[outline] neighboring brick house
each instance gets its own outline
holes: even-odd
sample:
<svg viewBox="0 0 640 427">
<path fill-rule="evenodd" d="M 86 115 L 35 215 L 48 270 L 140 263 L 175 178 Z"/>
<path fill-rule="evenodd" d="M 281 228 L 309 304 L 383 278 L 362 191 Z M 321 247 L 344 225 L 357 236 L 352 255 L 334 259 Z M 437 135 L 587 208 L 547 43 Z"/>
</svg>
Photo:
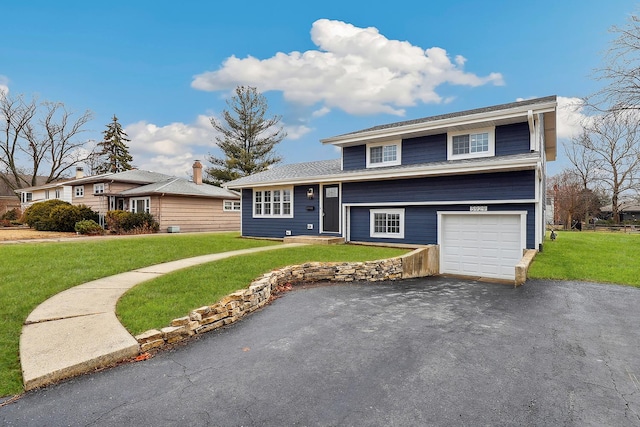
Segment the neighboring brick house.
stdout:
<svg viewBox="0 0 640 427">
<path fill-rule="evenodd" d="M 240 201 L 237 193 L 202 182 L 202 165 L 196 160 L 193 169 L 194 173 L 193 180 L 189 180 L 151 171 L 135 170 L 84 177 L 79 168 L 76 178 L 68 181 L 21 189 L 20 191 L 23 210 L 34 203 L 51 199 L 60 199 L 76 205 L 84 204 L 100 214 L 101 223 L 109 210 L 122 210 L 151 213 L 159 223 L 161 231 L 166 231 L 171 227 L 182 232 L 199 231 L 223 231 L 240 230 Z"/>
<path fill-rule="evenodd" d="M 545 163 L 556 158 L 556 97 L 553 96 L 384 125 L 326 139 L 321 142 L 340 149 L 342 154 L 339 159 L 281 166 L 227 183 L 226 188 L 242 191 L 242 236 L 281 238 L 290 235 L 316 235 L 339 236 L 350 242 L 366 242 L 412 244 L 438 244 L 440 248 L 440 272 L 445 273 L 506 279 L 514 279 L 515 268 L 525 249 L 538 249 L 543 244 L 545 228 Z"/>
</svg>

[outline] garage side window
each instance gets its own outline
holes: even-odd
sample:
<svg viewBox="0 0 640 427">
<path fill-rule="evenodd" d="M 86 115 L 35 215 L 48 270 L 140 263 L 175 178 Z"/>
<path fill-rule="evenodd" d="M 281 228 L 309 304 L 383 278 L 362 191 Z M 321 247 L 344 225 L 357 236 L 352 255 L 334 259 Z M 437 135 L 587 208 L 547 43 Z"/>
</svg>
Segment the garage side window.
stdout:
<svg viewBox="0 0 640 427">
<path fill-rule="evenodd" d="M 404 209 L 370 209 L 370 237 L 404 239 L 404 218 L 405 214 Z"/>
</svg>

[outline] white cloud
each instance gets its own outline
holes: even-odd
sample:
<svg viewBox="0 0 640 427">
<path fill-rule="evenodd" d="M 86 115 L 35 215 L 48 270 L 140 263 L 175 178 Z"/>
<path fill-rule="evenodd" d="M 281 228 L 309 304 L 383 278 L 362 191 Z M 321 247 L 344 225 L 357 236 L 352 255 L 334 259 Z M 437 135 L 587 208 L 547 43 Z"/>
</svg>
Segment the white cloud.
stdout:
<svg viewBox="0 0 640 427">
<path fill-rule="evenodd" d="M 301 138 L 305 135 L 314 130 L 306 125 L 297 125 L 295 126 L 285 126 L 284 128 L 287 133 L 287 140 L 296 140 Z"/>
<path fill-rule="evenodd" d="M 558 104 L 557 109 L 557 137 L 560 139 L 569 139 L 580 134 L 583 127 L 583 125 L 588 118 L 584 110 L 584 102 L 581 98 L 557 96 L 557 100 Z"/>
<path fill-rule="evenodd" d="M 127 125 L 125 131 L 130 139 L 129 146 L 133 159 L 133 164 L 140 169 L 150 170 L 183 177 L 191 176 L 191 167 L 195 159 L 205 160 L 207 153 L 215 149 L 214 140 L 215 132 L 209 121 L 209 116 L 199 115 L 194 123 L 188 124 L 176 122 L 163 126 L 159 126 L 145 121 L 141 121 Z"/>
<path fill-rule="evenodd" d="M 125 130 L 131 140 L 129 144 L 132 152 L 137 153 L 148 153 L 164 155 L 177 155 L 184 152 L 185 147 L 194 146 L 213 146 L 215 132 L 209 121 L 209 117 L 203 115 L 199 115 L 194 124 L 186 124 L 179 122 L 175 122 L 161 127 L 154 124 L 143 121 L 137 122 L 126 126 Z"/>
<path fill-rule="evenodd" d="M 0 74 L 0 93 L 8 94 L 9 92 L 9 88 L 8 83 L 9 85 L 9 81 L 8 77 L 5 76 Z"/>
<path fill-rule="evenodd" d="M 192 166 L 195 160 L 199 159 L 204 166 L 207 167 L 205 159 L 201 156 L 199 157 L 189 152 L 185 152 L 181 154 L 173 156 L 159 155 L 148 158 L 144 160 L 144 166 L 143 166 L 137 162 L 134 156 L 134 163 L 141 169 L 149 170 L 175 176 L 186 178 L 192 178 Z"/>
<path fill-rule="evenodd" d="M 374 27 L 360 28 L 344 22 L 321 19 L 313 23 L 310 36 L 318 49 L 304 52 L 276 53 L 273 57 L 262 60 L 249 56 L 243 59 L 232 56 L 225 61 L 219 70 L 205 72 L 194 77 L 191 87 L 207 91 L 228 90 L 240 84 L 256 86 L 261 91 L 282 91 L 286 100 L 307 106 L 321 104 L 320 112 L 325 112 L 332 108 L 339 108 L 350 114 L 367 114 L 386 113 L 403 115 L 406 107 L 421 103 L 439 103 L 444 100 L 435 90 L 442 84 L 464 85 L 473 87 L 487 84 L 504 85 L 502 74 L 493 73 L 483 77 L 464 71 L 465 58 L 459 55 L 452 61 L 445 49 L 434 47 L 424 49 L 405 41 L 389 40 Z"/>
</svg>

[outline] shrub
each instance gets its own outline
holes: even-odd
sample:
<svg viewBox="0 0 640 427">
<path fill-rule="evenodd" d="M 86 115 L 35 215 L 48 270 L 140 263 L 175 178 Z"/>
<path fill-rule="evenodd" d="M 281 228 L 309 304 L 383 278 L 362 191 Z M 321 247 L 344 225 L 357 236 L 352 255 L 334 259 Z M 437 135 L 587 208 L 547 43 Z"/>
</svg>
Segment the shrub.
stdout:
<svg viewBox="0 0 640 427">
<path fill-rule="evenodd" d="M 53 229 L 56 231 L 74 231 L 76 223 L 84 219 L 81 215 L 80 209 L 76 206 L 68 204 L 54 207 L 50 213 L 50 217 L 53 223 Z"/>
<path fill-rule="evenodd" d="M 10 227 L 12 225 L 10 220 L 6 219 L 0 219 L 0 226 L 5 227 Z"/>
<path fill-rule="evenodd" d="M 3 220 L 15 221 L 19 219 L 20 215 L 18 209 L 14 208 L 4 213 L 0 219 Z"/>
<path fill-rule="evenodd" d="M 69 203 L 56 199 L 35 203 L 26 209 L 23 215 L 22 222 L 28 224 L 30 227 L 40 229 L 36 227 L 36 223 L 41 222 L 47 222 L 50 218 L 50 213 L 53 208 L 57 206 L 64 205 L 70 205 Z"/>
<path fill-rule="evenodd" d="M 98 215 L 85 205 L 76 206 L 57 199 L 36 203 L 26 209 L 23 217 L 23 221 L 33 228 L 40 231 L 52 231 L 71 232 L 75 230 L 75 224 L 80 221 L 87 219 L 94 221 L 98 219 Z"/>
<path fill-rule="evenodd" d="M 117 234 L 143 234 L 154 233 L 159 230 L 159 225 L 150 213 L 135 213 L 119 210 L 108 212 L 106 218 L 107 225 L 110 231 Z"/>
<path fill-rule="evenodd" d="M 95 221 L 91 219 L 87 219 L 79 221 L 75 225 L 75 231 L 81 234 L 86 235 L 100 235 L 104 234 L 103 228 Z"/>
</svg>

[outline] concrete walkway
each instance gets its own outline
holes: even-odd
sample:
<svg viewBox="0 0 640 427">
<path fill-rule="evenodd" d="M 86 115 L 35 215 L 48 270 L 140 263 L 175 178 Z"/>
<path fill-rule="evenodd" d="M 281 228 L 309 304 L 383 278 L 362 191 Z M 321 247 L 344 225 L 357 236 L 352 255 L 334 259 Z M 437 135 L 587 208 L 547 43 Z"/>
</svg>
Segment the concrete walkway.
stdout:
<svg viewBox="0 0 640 427">
<path fill-rule="evenodd" d="M 291 243 L 282 245 L 247 249 L 201 256 L 164 263 L 127 272 L 89 282 L 64 291 L 43 302 L 29 315 L 23 327 L 20 342 L 20 357 L 22 368 L 24 387 L 28 390 L 46 385 L 59 380 L 94 370 L 138 355 L 139 345 L 118 320 L 115 313 L 117 301 L 124 293 L 136 285 L 174 271 L 234 256 L 269 250 L 300 246 L 304 244 Z"/>
</svg>

